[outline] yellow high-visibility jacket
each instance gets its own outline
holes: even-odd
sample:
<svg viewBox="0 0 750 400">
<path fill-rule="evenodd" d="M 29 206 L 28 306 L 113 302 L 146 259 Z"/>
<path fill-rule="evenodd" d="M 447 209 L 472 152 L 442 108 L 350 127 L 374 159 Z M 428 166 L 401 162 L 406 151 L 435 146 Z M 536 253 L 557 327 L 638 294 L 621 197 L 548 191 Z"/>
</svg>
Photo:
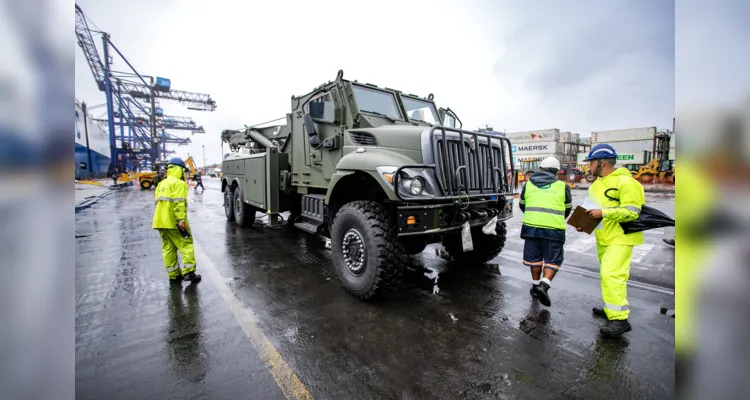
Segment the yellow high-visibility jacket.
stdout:
<svg viewBox="0 0 750 400">
<path fill-rule="evenodd" d="M 156 208 L 153 219 L 152 229 L 177 229 L 177 224 L 181 219 L 188 225 L 187 216 L 187 206 L 188 184 L 182 179 L 183 175 L 183 171 L 181 167 L 177 166 L 169 166 L 166 179 L 162 180 L 157 186 L 155 190 L 155 198 Z"/>
<path fill-rule="evenodd" d="M 637 219 L 645 202 L 645 195 L 643 186 L 633 178 L 630 171 L 625 168 L 619 168 L 607 176 L 598 178 L 593 182 L 588 191 L 589 198 L 597 204 L 602 210 L 603 219 L 601 227 L 597 228 L 595 232 L 597 243 L 604 246 L 615 245 L 638 245 L 643 244 L 643 232 L 625 234 L 619 222 L 629 222 Z M 619 198 L 619 202 L 605 197 L 605 191 L 611 188 L 617 189 L 608 193 L 610 197 Z"/>
</svg>

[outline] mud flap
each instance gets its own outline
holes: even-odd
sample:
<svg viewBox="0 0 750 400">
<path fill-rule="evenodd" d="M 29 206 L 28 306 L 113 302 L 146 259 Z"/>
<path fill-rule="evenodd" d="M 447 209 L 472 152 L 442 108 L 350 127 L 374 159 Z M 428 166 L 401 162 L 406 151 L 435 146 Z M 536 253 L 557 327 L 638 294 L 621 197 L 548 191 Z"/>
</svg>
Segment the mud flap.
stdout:
<svg viewBox="0 0 750 400">
<path fill-rule="evenodd" d="M 482 228 L 482 232 L 487 235 L 496 235 L 496 233 L 497 217 L 495 216 Z"/>
<path fill-rule="evenodd" d="M 467 222 L 463 225 L 461 234 L 463 251 L 465 252 L 473 250 L 473 245 L 471 233 L 471 228 L 469 222 Z"/>
</svg>

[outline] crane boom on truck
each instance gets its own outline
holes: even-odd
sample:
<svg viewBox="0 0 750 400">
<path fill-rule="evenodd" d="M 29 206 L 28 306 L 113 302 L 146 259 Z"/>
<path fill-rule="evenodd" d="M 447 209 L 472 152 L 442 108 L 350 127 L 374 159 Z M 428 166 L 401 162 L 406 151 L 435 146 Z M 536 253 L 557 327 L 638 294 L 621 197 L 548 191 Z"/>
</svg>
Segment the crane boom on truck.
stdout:
<svg viewBox="0 0 750 400">
<path fill-rule="evenodd" d="M 221 135 L 232 151 L 222 162 L 222 188 L 226 219 L 242 226 L 252 225 L 257 211 L 268 214 L 270 226 L 279 224 L 278 215 L 289 210 L 288 223 L 306 232 L 330 238 L 333 264 L 342 285 L 347 291 L 361 299 L 366 299 L 392 288 L 404 272 L 407 255 L 421 253 L 429 243 L 441 243 L 455 260 L 462 263 L 487 262 L 499 254 L 505 243 L 505 221 L 512 217 L 515 186 L 511 142 L 506 138 L 479 132 L 471 132 L 455 126 L 461 121 L 451 109 L 436 108 L 432 94 L 425 98 L 391 89 L 345 80 L 340 70 L 335 80 L 322 85 L 302 96 L 293 96 L 285 125 L 224 130 Z M 463 247 L 462 227 L 469 233 L 474 248 Z M 495 228 L 489 235 L 481 231 L 486 225 Z"/>
</svg>

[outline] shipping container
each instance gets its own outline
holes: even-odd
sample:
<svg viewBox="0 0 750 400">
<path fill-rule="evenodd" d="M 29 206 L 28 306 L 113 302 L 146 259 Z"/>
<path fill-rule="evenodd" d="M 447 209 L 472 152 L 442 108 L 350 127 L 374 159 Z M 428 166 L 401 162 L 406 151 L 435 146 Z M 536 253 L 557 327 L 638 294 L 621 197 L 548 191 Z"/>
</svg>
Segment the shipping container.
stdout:
<svg viewBox="0 0 750 400">
<path fill-rule="evenodd" d="M 571 141 L 576 143 L 580 143 L 580 134 L 576 133 L 573 133 L 571 139 Z"/>
<path fill-rule="evenodd" d="M 547 130 L 529 131 L 523 132 L 507 133 L 506 137 L 514 144 L 517 143 L 524 143 L 540 141 L 559 141 L 560 133 L 559 129 L 545 129 Z"/>
<path fill-rule="evenodd" d="M 561 144 L 559 147 L 558 142 L 552 141 L 539 141 L 541 142 L 519 143 L 512 143 L 512 148 L 513 154 L 517 154 L 521 156 L 525 157 L 526 154 L 558 154 L 558 148 L 562 150 Z"/>
<path fill-rule="evenodd" d="M 608 143 L 614 148 L 617 153 L 634 153 L 646 151 L 653 151 L 654 141 L 652 140 L 638 140 L 636 141 L 630 141 L 614 142 Z"/>
<path fill-rule="evenodd" d="M 592 132 L 592 143 L 608 143 L 626 141 L 653 140 L 656 135 L 657 130 L 656 127 L 647 127 L 643 128 L 639 128 L 615 130 Z"/>
<path fill-rule="evenodd" d="M 672 147 L 671 149 L 670 147 L 669 153 L 668 160 L 676 160 L 675 156 L 676 154 L 676 148 Z"/>
<path fill-rule="evenodd" d="M 583 141 L 584 143 L 588 145 L 592 145 L 592 137 L 589 136 L 589 137 L 584 138 Z"/>
<path fill-rule="evenodd" d="M 560 141 L 563 142 L 570 142 L 571 140 L 571 133 L 569 132 L 561 132 L 560 137 Z"/>
<path fill-rule="evenodd" d="M 554 157 L 558 159 L 561 163 L 570 162 L 575 162 L 577 157 L 562 154 L 550 153 L 539 153 L 537 154 L 525 154 L 516 156 L 514 153 L 514 165 L 517 170 L 520 166 L 520 160 L 529 159 L 537 159 L 542 160 L 548 157 Z"/>
<path fill-rule="evenodd" d="M 642 165 L 648 162 L 646 160 L 649 152 L 644 152 L 644 151 L 633 153 L 620 153 L 618 150 L 618 157 L 617 164 L 618 166 L 623 165 L 633 164 L 638 165 Z M 585 153 L 578 153 L 577 158 L 577 164 L 582 165 L 588 163 L 584 160 L 589 153 L 583 152 Z"/>
</svg>

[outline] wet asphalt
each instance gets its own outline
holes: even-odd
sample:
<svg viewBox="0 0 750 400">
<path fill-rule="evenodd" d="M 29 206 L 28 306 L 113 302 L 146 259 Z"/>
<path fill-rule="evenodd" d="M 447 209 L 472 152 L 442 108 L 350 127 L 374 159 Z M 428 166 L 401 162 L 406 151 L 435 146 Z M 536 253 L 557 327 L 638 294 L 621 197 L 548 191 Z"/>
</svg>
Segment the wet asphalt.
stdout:
<svg viewBox="0 0 750 400">
<path fill-rule="evenodd" d="M 240 228 L 224 219 L 219 180 L 206 178 L 206 192 L 190 194 L 189 217 L 198 250 L 198 272 L 203 271 L 203 282 L 170 287 L 161 259 L 160 238 L 151 228 L 153 192 L 124 187 L 76 215 L 76 396 L 82 399 L 221 399 L 282 399 L 289 396 L 274 379 L 280 368 L 248 336 L 226 297 L 226 292 L 258 320 L 255 325 L 309 393 L 316 399 L 601 399 L 666 399 L 674 397 L 674 319 L 659 310 L 674 307 L 674 248 L 661 242 L 670 232 L 652 231 L 635 253 L 628 292 L 633 330 L 620 339 L 600 338 L 598 331 L 603 322 L 591 316 L 591 307 L 602 305 L 594 243 L 589 236 L 569 231 L 564 263 L 551 288 L 552 305 L 548 309 L 529 297 L 529 269 L 521 265 L 520 212 L 508 224 L 509 236 L 505 251 L 488 266 L 455 265 L 440 258 L 432 245 L 414 259 L 403 288 L 376 302 L 361 302 L 346 294 L 338 284 L 324 240 L 290 228 L 268 228 L 260 218 L 252 228 Z M 649 193 L 648 204 L 674 215 L 674 196 Z M 582 200 L 586 191 L 573 191 L 576 203 Z M 220 275 L 207 273 L 208 263 Z"/>
</svg>

